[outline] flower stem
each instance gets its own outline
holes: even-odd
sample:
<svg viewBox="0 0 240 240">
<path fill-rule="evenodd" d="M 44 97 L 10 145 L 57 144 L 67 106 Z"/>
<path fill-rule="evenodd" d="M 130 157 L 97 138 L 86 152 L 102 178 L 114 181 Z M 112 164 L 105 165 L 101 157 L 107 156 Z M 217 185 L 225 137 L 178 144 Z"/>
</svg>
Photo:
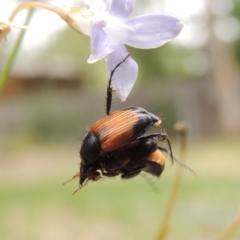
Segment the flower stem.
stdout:
<svg viewBox="0 0 240 240">
<path fill-rule="evenodd" d="M 18 5 L 12 13 L 10 17 L 9 16 L 9 21 L 12 21 L 17 14 L 22 10 L 25 9 L 36 8 L 40 8 L 48 10 L 54 12 L 59 15 L 62 16 L 62 11 L 59 11 L 58 7 L 51 5 L 39 2 L 33 1 L 32 2 L 28 2 Z"/>
<path fill-rule="evenodd" d="M 234 218 L 232 222 L 229 226 L 218 239 L 219 240 L 227 240 L 231 238 L 229 237 L 232 237 L 236 231 L 236 230 L 240 228 L 240 214 L 239 212 L 235 218 Z"/>
<path fill-rule="evenodd" d="M 0 92 L 2 91 L 5 85 L 8 78 L 13 65 L 15 59 L 19 50 L 20 46 L 25 34 L 25 30 L 23 29 L 20 33 L 18 38 L 9 57 L 5 66 L 0 74 Z M 30 21 L 33 14 L 33 9 L 30 9 L 30 10 L 25 21 L 24 25 L 28 25 Z"/>
<path fill-rule="evenodd" d="M 33 12 L 33 8 L 40 8 L 48 10 L 53 12 L 57 14 L 61 17 L 65 17 L 66 19 L 66 15 L 64 11 L 59 9 L 60 8 L 47 4 L 42 3 L 36 1 L 38 0 L 34 0 L 34 1 L 21 4 L 16 7 L 9 18 L 9 22 L 12 22 L 15 16 L 22 10 L 26 9 L 30 9 L 25 22 L 24 25 L 28 25 L 32 16 Z M 25 30 L 22 30 L 18 38 L 10 56 L 9 57 L 5 66 L 1 74 L 0 75 L 0 92 L 2 91 L 5 85 L 8 78 L 15 59 L 19 50 L 22 41 L 25 34 Z"/>
<path fill-rule="evenodd" d="M 175 204 L 182 176 L 183 170 L 182 166 L 178 166 L 174 180 L 173 186 L 166 209 L 161 225 L 159 233 L 156 239 L 161 240 L 165 239 L 169 231 L 169 221 Z M 181 138 L 181 147 L 180 158 L 183 163 L 185 161 L 187 145 L 187 137 L 188 129 L 187 124 L 178 122 L 174 127 L 175 131 L 177 131 Z"/>
</svg>

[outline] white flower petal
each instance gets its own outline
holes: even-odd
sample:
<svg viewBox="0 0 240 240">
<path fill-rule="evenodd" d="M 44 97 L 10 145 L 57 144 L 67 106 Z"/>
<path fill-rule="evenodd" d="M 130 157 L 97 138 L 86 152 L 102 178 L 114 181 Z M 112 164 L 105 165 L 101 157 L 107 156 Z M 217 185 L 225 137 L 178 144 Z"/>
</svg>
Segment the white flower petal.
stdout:
<svg viewBox="0 0 240 240">
<path fill-rule="evenodd" d="M 113 77 L 112 82 L 113 89 L 117 92 L 119 96 L 122 101 L 126 101 L 125 100 L 131 91 L 134 84 L 137 78 L 138 70 L 138 66 L 131 56 L 129 56 L 124 63 L 123 63 L 118 67 L 114 73 Z M 115 67 L 118 64 L 129 54 L 126 49 L 124 45 L 119 45 L 115 47 L 115 51 L 108 55 L 107 58 L 107 65 L 108 77 L 110 77 L 111 72 Z"/>
<path fill-rule="evenodd" d="M 106 11 L 107 7 L 107 5 L 106 0 L 84 0 L 83 2 L 90 7 L 90 9 L 97 12 L 101 12 Z"/>
<path fill-rule="evenodd" d="M 125 18 L 129 16 L 133 11 L 135 6 L 135 0 L 112 0 L 111 6 L 109 8 L 107 12 L 114 17 L 121 18 Z"/>
<path fill-rule="evenodd" d="M 175 17 L 168 15 L 154 14 L 149 15 L 144 15 L 132 18 L 126 21 L 126 25 L 127 27 L 124 36 L 118 37 L 126 44 L 133 47 L 145 49 L 156 48 L 177 37 L 181 31 L 184 25 L 182 21 Z"/>
<path fill-rule="evenodd" d="M 93 63 L 105 57 L 110 53 L 114 51 L 115 48 L 113 43 L 109 36 L 103 31 L 99 25 L 94 25 L 92 29 L 90 38 L 91 40 L 91 49 L 92 53 L 87 62 L 89 63 Z"/>
</svg>

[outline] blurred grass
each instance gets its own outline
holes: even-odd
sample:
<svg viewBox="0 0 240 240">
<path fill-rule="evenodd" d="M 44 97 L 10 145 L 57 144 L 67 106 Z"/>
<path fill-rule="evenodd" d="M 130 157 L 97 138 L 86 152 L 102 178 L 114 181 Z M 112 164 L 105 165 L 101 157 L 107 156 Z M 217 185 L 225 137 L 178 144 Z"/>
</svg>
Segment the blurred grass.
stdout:
<svg viewBox="0 0 240 240">
<path fill-rule="evenodd" d="M 0 143 L 0 239 L 9 240 L 49 240 L 82 239 L 87 240 L 100 239 L 109 240 L 130 240 L 135 239 L 142 240 L 155 239 L 161 222 L 171 189 L 176 168 L 169 163 L 160 179 L 151 178 L 159 188 L 160 193 L 154 192 L 147 182 L 140 176 L 131 180 L 123 181 L 118 178 L 104 179 L 98 182 L 91 182 L 72 198 L 72 194 L 79 184 L 75 180 L 61 189 L 61 184 L 72 176 L 78 171 L 79 163 L 79 150 L 82 138 L 85 132 L 85 128 L 105 115 L 105 98 L 93 92 L 85 92 L 45 91 L 38 91 L 31 94 L 1 101 L 0 110 L 0 130 L 1 134 Z M 185 171 L 178 197 L 170 222 L 171 227 L 168 239 L 172 240 L 179 239 L 216 239 L 230 223 L 240 207 L 240 162 L 239 139 L 212 138 L 199 141 L 190 140 L 187 152 L 187 164 L 195 170 L 199 177 L 194 176 L 191 172 Z M 153 97 L 153 105 L 148 98 L 141 99 L 142 94 L 135 94 L 141 97 L 129 99 L 126 103 L 121 103 L 115 96 L 113 110 L 130 104 L 142 106 L 150 111 L 155 113 L 163 118 L 163 126 L 169 134 L 171 123 L 175 122 L 176 115 L 171 102 L 156 102 Z M 178 142 L 171 137 L 173 152 L 178 158 L 180 150 Z M 240 239 L 240 230 L 232 239 Z"/>
<path fill-rule="evenodd" d="M 141 176 L 131 180 L 123 181 L 118 178 L 104 179 L 98 182 L 91 182 L 72 198 L 72 193 L 79 186 L 76 180 L 61 188 L 61 183 L 71 177 L 78 169 L 79 160 L 78 151 L 80 143 L 51 143 L 47 145 L 30 144 L 15 148 L 14 142 L 8 144 L 0 147 L 0 239 L 10 240 L 17 239 L 21 240 L 54 239 L 105 239 L 117 240 L 124 239 L 129 240 L 136 239 L 143 240 L 155 238 L 167 202 L 176 168 L 169 163 L 160 179 L 151 178 L 160 189 L 160 193 L 155 193 Z M 240 178 L 239 171 L 240 167 L 238 143 L 239 139 L 228 140 L 216 139 L 211 139 L 200 142 L 189 142 L 188 164 L 197 172 L 198 178 L 186 170 L 181 186 L 178 199 L 171 220 L 171 227 L 168 239 L 213 239 L 217 238 L 239 210 L 240 202 Z M 174 154 L 178 155 L 177 143 L 173 142 Z M 240 238 L 240 230 L 232 239 L 236 240 Z"/>
</svg>

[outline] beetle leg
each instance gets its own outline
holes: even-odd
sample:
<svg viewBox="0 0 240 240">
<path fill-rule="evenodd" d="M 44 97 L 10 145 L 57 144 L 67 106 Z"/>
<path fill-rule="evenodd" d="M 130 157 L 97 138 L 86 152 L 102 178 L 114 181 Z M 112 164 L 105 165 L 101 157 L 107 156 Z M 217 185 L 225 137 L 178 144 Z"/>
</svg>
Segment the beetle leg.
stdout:
<svg viewBox="0 0 240 240">
<path fill-rule="evenodd" d="M 75 195 L 80 189 L 81 191 L 81 188 L 85 185 L 79 185 L 79 188 L 74 191 L 72 195 Z"/>
<path fill-rule="evenodd" d="M 121 177 L 123 179 L 129 179 L 134 177 L 138 175 L 139 173 L 140 175 L 141 170 L 137 170 L 133 171 L 130 171 L 132 172 L 122 174 Z"/>
<path fill-rule="evenodd" d="M 155 137 L 158 137 L 162 134 L 160 133 L 152 133 L 154 134 L 149 134 L 143 135 L 137 138 L 137 140 L 142 140 L 151 138 Z"/>
<path fill-rule="evenodd" d="M 122 174 L 121 177 L 123 179 L 129 179 L 134 177 L 138 175 L 146 166 L 144 163 L 138 163 L 140 164 L 135 167 L 131 166 L 132 165 L 126 166 L 125 167 L 121 169 Z"/>
<path fill-rule="evenodd" d="M 188 170 L 189 170 L 195 175 L 197 175 L 193 169 L 188 166 L 178 159 L 176 157 L 172 156 L 174 161 L 182 167 L 183 167 Z M 158 149 L 162 151 L 167 153 L 167 154 L 171 156 L 171 152 L 167 149 L 168 148 L 162 147 L 158 145 Z"/>
<path fill-rule="evenodd" d="M 162 130 L 160 131 L 162 132 L 148 134 L 142 135 L 137 138 L 138 140 L 142 139 L 146 139 L 154 137 L 158 137 L 159 139 L 159 141 L 163 141 L 168 139 L 168 136 L 166 132 L 165 133 L 165 129 L 164 129 Z"/>
<path fill-rule="evenodd" d="M 113 78 L 114 73 L 120 65 L 124 63 L 130 55 L 131 54 L 127 54 L 127 56 L 120 62 L 111 70 L 110 77 L 108 83 L 107 90 L 106 107 L 106 111 L 107 115 L 109 115 L 111 107 L 112 101 L 112 97 L 113 89 L 111 85 Z"/>
<path fill-rule="evenodd" d="M 172 150 L 172 148 L 169 140 L 168 137 L 167 133 L 166 133 L 164 128 L 161 132 L 157 133 L 150 134 L 144 135 L 141 136 L 137 138 L 139 140 L 146 139 L 154 137 L 158 137 L 159 139 L 159 141 L 163 141 L 166 140 L 168 144 L 169 148 L 169 154 L 173 163 L 174 160 Z"/>
<path fill-rule="evenodd" d="M 102 175 L 108 177 L 114 177 L 120 174 L 118 173 L 113 171 L 111 172 L 102 172 Z"/>
<path fill-rule="evenodd" d="M 112 102 L 112 98 L 113 88 L 111 86 L 113 71 L 115 70 L 111 71 L 110 80 L 109 78 L 107 90 L 106 105 L 106 111 L 107 115 L 109 115 L 111 107 Z"/>
<path fill-rule="evenodd" d="M 164 128 L 163 130 L 162 128 L 161 133 L 160 131 L 158 138 L 159 136 L 159 141 L 163 141 L 169 138 L 168 137 L 168 136 Z"/>
</svg>

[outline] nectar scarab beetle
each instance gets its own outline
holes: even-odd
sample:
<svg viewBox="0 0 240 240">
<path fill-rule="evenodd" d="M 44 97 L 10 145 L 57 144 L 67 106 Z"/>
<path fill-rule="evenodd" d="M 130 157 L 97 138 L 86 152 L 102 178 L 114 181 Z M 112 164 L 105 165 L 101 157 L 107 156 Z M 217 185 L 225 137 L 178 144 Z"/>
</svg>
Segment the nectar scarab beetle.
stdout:
<svg viewBox="0 0 240 240">
<path fill-rule="evenodd" d="M 175 161 L 187 168 L 189 168 L 173 156 L 171 146 L 166 133 L 160 127 L 161 120 L 153 114 L 140 107 L 136 106 L 127 107 L 110 113 L 113 91 L 111 85 L 114 73 L 119 66 L 126 61 L 129 55 L 124 59 L 111 71 L 107 89 L 107 104 L 106 108 L 107 116 L 101 119 L 92 125 L 83 139 L 80 151 L 80 156 L 81 160 L 80 165 L 80 171 L 64 184 L 75 178 L 79 178 L 79 188 L 74 193 L 81 189 L 89 180 L 98 181 L 102 176 L 111 177 L 119 175 L 124 179 L 129 179 L 138 175 L 142 171 L 158 177 L 162 174 L 165 164 L 165 159 L 163 152 L 167 153 L 171 157 L 172 161 Z M 154 125 L 159 126 L 159 131 L 155 133 L 149 133 L 148 130 Z M 163 147 L 158 145 L 158 142 L 164 140 L 168 142 L 169 149 Z"/>
<path fill-rule="evenodd" d="M 100 156 L 105 156 L 108 152 L 112 152 L 125 146 L 130 143 L 138 137 L 144 134 L 148 128 L 154 124 L 160 124 L 160 120 L 159 118 L 140 107 L 128 107 L 114 112 L 93 124 L 83 140 L 80 152 L 81 157 L 88 163 L 93 162 Z"/>
<path fill-rule="evenodd" d="M 150 135 L 145 135 L 146 131 L 153 125 L 159 125 L 161 121 L 158 117 L 148 112 L 140 107 L 127 107 L 114 112 L 100 120 L 91 126 L 88 132 L 84 138 L 82 144 L 80 151 L 81 162 L 80 173 L 80 184 L 81 186 L 90 174 L 96 175 L 96 170 L 101 170 L 101 173 L 106 176 L 111 176 L 121 174 L 123 165 L 126 169 L 125 163 L 127 157 L 132 165 L 134 161 L 139 162 L 140 158 L 145 158 L 150 154 L 157 149 L 157 142 L 154 138 L 164 136 L 166 135 L 161 133 Z M 114 167 L 119 170 L 114 172 L 111 168 L 107 167 L 109 163 L 116 166 Z"/>
</svg>

